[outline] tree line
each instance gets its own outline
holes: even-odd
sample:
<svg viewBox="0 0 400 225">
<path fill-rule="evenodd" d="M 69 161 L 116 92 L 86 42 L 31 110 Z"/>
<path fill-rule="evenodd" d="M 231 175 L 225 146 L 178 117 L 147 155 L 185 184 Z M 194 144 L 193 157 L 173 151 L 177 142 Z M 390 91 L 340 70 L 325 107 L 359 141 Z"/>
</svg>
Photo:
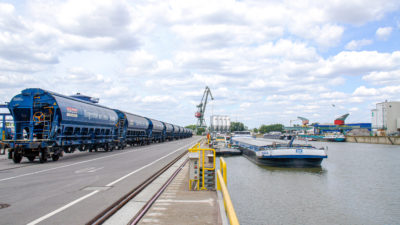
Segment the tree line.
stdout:
<svg viewBox="0 0 400 225">
<path fill-rule="evenodd" d="M 256 128 L 253 129 L 253 132 L 258 132 L 263 134 L 266 133 L 274 131 L 284 132 L 284 125 L 280 124 L 276 124 L 266 125 L 262 124 L 258 129 Z M 230 132 L 239 131 L 243 131 L 248 130 L 248 127 L 246 126 L 241 122 L 231 122 Z M 197 131 L 197 135 L 201 135 L 205 130 L 204 128 L 199 128 Z M 191 129 L 193 130 L 196 130 L 196 125 L 189 125 L 185 127 Z"/>
</svg>

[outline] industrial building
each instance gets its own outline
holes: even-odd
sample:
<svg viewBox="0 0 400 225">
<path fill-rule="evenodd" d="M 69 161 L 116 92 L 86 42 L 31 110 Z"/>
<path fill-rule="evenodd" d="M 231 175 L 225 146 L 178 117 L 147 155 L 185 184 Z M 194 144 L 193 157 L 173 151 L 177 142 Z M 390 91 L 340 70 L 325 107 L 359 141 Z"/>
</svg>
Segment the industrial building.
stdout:
<svg viewBox="0 0 400 225">
<path fill-rule="evenodd" d="M 390 135 L 400 131 L 400 101 L 394 101 L 390 102 L 386 101 L 384 102 L 376 104 L 376 109 L 371 109 L 371 117 L 372 127 L 374 134 L 381 135 Z"/>
<path fill-rule="evenodd" d="M 345 134 L 348 132 L 349 132 L 354 129 L 366 129 L 369 131 L 371 131 L 371 123 L 350 123 L 341 125 L 331 124 L 318 124 L 314 125 L 314 133 L 317 134 L 321 134 L 335 132 L 340 132 Z"/>
<path fill-rule="evenodd" d="M 335 119 L 333 124 L 321 124 L 317 123 L 312 126 L 311 127 L 307 126 L 308 122 L 308 119 L 301 117 L 297 117 L 303 121 L 303 126 L 293 127 L 284 127 L 287 132 L 303 133 L 306 134 L 325 135 L 327 133 L 332 133 L 336 132 L 346 134 L 352 131 L 354 136 L 354 132 L 359 134 L 361 132 L 369 136 L 372 129 L 371 123 L 345 123 L 345 121 L 350 114 L 347 113 Z"/>
<path fill-rule="evenodd" d="M 215 132 L 226 132 L 230 131 L 231 121 L 229 116 L 223 115 L 214 115 L 210 117 L 210 131 Z"/>
</svg>

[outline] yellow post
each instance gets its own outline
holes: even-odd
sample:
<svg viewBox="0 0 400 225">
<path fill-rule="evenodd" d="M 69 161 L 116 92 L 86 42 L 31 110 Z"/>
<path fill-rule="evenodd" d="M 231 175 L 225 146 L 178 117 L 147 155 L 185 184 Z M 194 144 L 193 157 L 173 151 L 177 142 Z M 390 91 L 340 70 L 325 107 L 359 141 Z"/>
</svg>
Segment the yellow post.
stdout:
<svg viewBox="0 0 400 225">
<path fill-rule="evenodd" d="M 220 183 L 221 191 L 223 196 L 225 208 L 227 215 L 231 225 L 239 225 L 239 222 L 234 209 L 229 193 L 225 184 L 223 183 L 225 182 L 218 182 Z M 223 180 L 223 178 L 219 169 L 217 172 L 217 176 L 219 181 Z"/>
<path fill-rule="evenodd" d="M 217 177 L 217 190 L 220 191 L 221 189 L 220 183 L 221 181 L 220 182 L 218 175 Z"/>
<path fill-rule="evenodd" d="M 5 138 L 5 130 L 3 130 L 2 133 L 2 139 L 4 142 Z"/>
<path fill-rule="evenodd" d="M 227 186 L 227 172 L 226 163 L 225 161 L 221 156 L 220 161 L 220 166 L 224 180 L 224 181 Z"/>
</svg>

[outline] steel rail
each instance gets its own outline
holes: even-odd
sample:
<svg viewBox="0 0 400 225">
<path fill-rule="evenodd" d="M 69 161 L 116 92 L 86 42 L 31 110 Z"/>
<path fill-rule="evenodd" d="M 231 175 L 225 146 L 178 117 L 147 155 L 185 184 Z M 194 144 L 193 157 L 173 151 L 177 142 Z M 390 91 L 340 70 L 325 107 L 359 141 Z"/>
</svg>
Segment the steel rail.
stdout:
<svg viewBox="0 0 400 225">
<path fill-rule="evenodd" d="M 113 215 L 126 204 L 143 190 L 151 183 L 157 178 L 174 164 L 185 155 L 187 154 L 187 151 L 185 151 L 176 158 L 161 169 L 155 173 L 146 180 L 126 194 L 111 205 L 105 209 L 91 220 L 86 223 L 86 225 L 98 225 L 102 224 Z"/>
<path fill-rule="evenodd" d="M 178 174 L 189 160 L 190 159 L 186 159 L 180 166 L 171 176 L 166 182 L 156 193 L 142 208 L 131 220 L 128 224 L 132 225 L 136 225 L 145 214 L 150 208 L 158 198 L 164 191 L 172 181 Z"/>
</svg>

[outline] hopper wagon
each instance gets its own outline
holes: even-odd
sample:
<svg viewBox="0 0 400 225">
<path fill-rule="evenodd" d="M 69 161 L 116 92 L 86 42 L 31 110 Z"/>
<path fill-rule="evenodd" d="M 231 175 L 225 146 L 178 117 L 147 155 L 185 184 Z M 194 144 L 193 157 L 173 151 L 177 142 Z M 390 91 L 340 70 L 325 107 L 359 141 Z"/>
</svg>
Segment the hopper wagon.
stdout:
<svg viewBox="0 0 400 225">
<path fill-rule="evenodd" d="M 81 95 L 67 96 L 37 88 L 28 88 L 12 98 L 7 107 L 14 119 L 14 132 L 11 139 L 4 140 L 9 147 L 8 158 L 19 164 L 24 156 L 30 161 L 34 161 L 37 157 L 41 163 L 46 162 L 49 157 L 56 161 L 65 153 L 72 153 L 77 150 L 82 151 L 97 151 L 101 149 L 105 151 L 111 151 L 115 149 L 123 149 L 128 145 L 141 145 L 164 141 L 192 137 L 192 131 L 179 126 L 115 109 L 110 108 L 97 104 L 98 99 L 91 100 L 90 97 Z"/>
</svg>

